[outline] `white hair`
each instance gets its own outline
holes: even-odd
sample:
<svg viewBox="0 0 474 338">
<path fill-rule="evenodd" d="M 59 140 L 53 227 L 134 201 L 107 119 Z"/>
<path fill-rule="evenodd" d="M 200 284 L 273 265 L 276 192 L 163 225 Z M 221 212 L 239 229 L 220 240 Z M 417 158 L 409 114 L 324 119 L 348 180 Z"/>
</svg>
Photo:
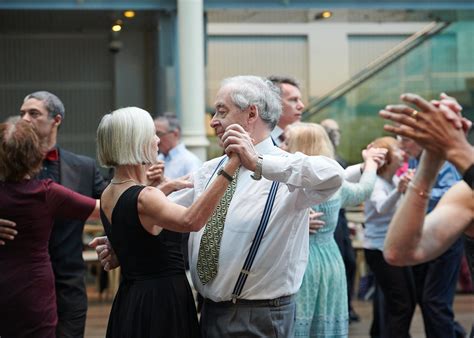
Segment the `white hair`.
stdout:
<svg viewBox="0 0 474 338">
<path fill-rule="evenodd" d="M 104 116 L 101 121 L 97 130 L 97 144 L 98 158 L 101 165 L 105 167 L 115 167 L 121 165 L 126 165 L 149 164 L 156 163 L 157 156 L 152 143 L 156 142 L 155 137 L 155 128 L 153 120 L 149 113 L 142 109 L 135 107 L 126 107 L 114 111 Z"/>
<path fill-rule="evenodd" d="M 230 87 L 230 96 L 234 104 L 242 110 L 247 108 L 252 105 L 256 106 L 258 110 L 260 118 L 269 125 L 270 130 L 273 130 L 277 123 L 280 117 L 282 108 L 281 105 L 281 100 L 278 87 L 276 86 L 270 81 L 264 78 L 256 76 L 234 76 L 236 77 L 227 78 L 222 81 L 222 87 Z"/>
</svg>

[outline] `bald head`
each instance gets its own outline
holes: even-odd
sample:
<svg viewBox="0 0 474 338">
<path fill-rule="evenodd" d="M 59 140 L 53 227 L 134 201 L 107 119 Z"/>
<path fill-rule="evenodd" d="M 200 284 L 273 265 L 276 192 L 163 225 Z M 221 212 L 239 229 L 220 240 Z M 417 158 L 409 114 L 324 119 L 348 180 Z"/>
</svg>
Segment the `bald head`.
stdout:
<svg viewBox="0 0 474 338">
<path fill-rule="evenodd" d="M 338 147 L 340 143 L 340 139 L 341 135 L 339 126 L 337 122 L 335 120 L 331 119 L 326 119 L 322 121 L 321 120 L 320 124 L 326 131 L 334 147 L 336 148 Z"/>
<path fill-rule="evenodd" d="M 326 130 L 331 129 L 339 129 L 339 125 L 338 124 L 335 120 L 331 119 L 326 119 L 322 121 L 321 120 L 320 125 L 323 126 Z"/>
</svg>

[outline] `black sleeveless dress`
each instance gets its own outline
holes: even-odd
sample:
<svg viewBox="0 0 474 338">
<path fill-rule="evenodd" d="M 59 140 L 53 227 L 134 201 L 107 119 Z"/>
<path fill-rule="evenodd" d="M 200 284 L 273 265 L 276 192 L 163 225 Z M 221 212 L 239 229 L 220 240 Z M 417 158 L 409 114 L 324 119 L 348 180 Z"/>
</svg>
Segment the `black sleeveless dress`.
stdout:
<svg viewBox="0 0 474 338">
<path fill-rule="evenodd" d="M 111 225 L 101 209 L 101 218 L 108 238 L 121 264 L 122 280 L 112 306 L 107 329 L 107 337 L 139 338 L 154 337 L 179 338 L 200 336 L 196 311 L 191 289 L 186 278 L 183 258 L 180 247 L 182 234 L 170 231 L 164 230 L 157 236 L 153 236 L 144 229 L 139 220 L 137 208 L 138 195 L 145 186 L 132 186 L 120 196 L 112 213 Z"/>
</svg>

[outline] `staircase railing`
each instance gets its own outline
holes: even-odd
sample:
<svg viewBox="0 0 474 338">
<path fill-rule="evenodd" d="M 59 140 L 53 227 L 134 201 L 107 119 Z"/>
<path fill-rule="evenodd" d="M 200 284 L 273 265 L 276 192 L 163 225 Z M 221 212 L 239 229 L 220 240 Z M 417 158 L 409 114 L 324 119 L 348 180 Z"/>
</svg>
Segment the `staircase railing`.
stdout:
<svg viewBox="0 0 474 338">
<path fill-rule="evenodd" d="M 349 79 L 327 93 L 322 98 L 311 100 L 304 113 L 303 118 L 305 120 L 310 116 L 317 113 L 338 99 L 342 96 L 370 78 L 427 40 L 436 35 L 451 24 L 448 22 L 432 22 L 420 30 L 401 42 L 378 57 L 368 64 L 364 68 Z"/>
</svg>

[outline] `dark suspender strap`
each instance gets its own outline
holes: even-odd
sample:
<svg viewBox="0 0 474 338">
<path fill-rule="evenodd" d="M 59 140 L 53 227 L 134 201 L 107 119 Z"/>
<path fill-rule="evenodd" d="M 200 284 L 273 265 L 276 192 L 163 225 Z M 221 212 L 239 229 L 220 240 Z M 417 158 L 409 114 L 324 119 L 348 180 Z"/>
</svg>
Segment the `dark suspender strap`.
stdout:
<svg viewBox="0 0 474 338">
<path fill-rule="evenodd" d="M 214 170 L 207 183 L 206 184 L 205 189 L 206 189 L 212 178 L 223 163 L 227 158 L 227 156 L 224 156 L 220 161 Z"/>
<path fill-rule="evenodd" d="M 274 181 L 272 184 L 265 206 L 262 217 L 260 223 L 253 240 L 248 254 L 238 278 L 232 293 L 232 299 L 234 303 L 241 293 L 257 253 L 259 247 L 263 238 L 270 216 L 275 199 L 279 184 L 279 182 Z"/>
</svg>

